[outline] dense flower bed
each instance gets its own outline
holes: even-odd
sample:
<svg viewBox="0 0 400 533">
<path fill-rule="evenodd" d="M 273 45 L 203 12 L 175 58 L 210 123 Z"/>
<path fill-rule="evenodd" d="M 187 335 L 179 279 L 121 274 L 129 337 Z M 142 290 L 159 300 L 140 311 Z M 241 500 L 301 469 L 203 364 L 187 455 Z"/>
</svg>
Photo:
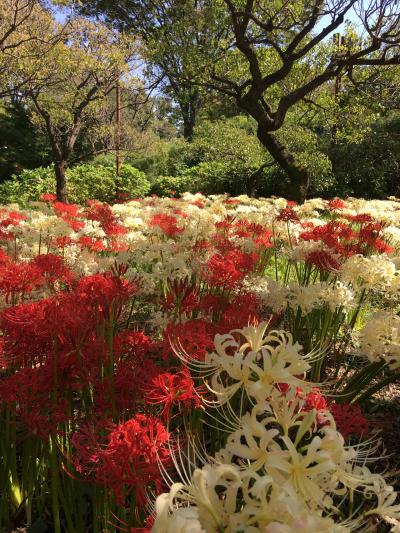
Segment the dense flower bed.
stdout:
<svg viewBox="0 0 400 533">
<path fill-rule="evenodd" d="M 377 522 L 382 531 L 400 531 L 400 508 L 393 490 L 372 460 L 383 454 L 379 436 L 363 411 L 372 395 L 400 377 L 400 279 L 398 255 L 400 248 L 400 204 L 396 201 L 310 200 L 300 207 L 283 199 L 208 197 L 185 194 L 181 199 L 149 198 L 112 205 L 90 202 L 86 207 L 59 203 L 50 194 L 27 210 L 11 205 L 0 208 L 0 235 L 1 353 L 0 357 L 1 471 L 0 530 L 9 531 L 27 524 L 57 532 L 107 531 L 297 533 L 373 531 Z"/>
</svg>

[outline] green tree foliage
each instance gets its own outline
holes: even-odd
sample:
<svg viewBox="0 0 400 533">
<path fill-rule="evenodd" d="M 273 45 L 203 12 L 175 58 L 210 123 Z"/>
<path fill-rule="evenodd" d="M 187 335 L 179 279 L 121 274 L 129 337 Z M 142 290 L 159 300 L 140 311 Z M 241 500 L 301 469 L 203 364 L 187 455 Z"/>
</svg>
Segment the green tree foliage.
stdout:
<svg viewBox="0 0 400 533">
<path fill-rule="evenodd" d="M 46 166 L 50 164 L 52 160 L 51 150 L 46 136 L 38 133 L 31 122 L 29 114 L 22 104 L 17 103 L 6 105 L 0 105 L 0 182 L 10 178 L 12 174 L 18 173 L 25 169 L 32 169 L 41 166 Z"/>
<path fill-rule="evenodd" d="M 58 28 L 58 32 L 46 32 L 47 27 L 52 25 L 52 16 L 48 9 L 43 8 L 44 1 L 36 0 L 1 0 L 0 5 L 0 97 L 8 96 L 23 88 L 34 77 L 38 78 L 34 72 L 26 73 L 21 67 L 22 62 L 27 61 L 43 60 L 45 55 L 52 49 L 54 45 L 66 37 L 62 24 Z"/>
<path fill-rule="evenodd" d="M 192 140 L 198 113 L 204 102 L 207 93 L 200 86 L 192 84 L 190 80 L 193 75 L 193 46 L 208 48 L 216 36 L 207 23 L 207 18 L 198 8 L 202 3 L 189 0 L 158 2 L 151 0 L 121 0 L 117 2 L 105 0 L 76 2 L 81 12 L 95 16 L 101 14 L 114 26 L 135 38 L 139 35 L 143 45 L 142 53 L 146 61 L 146 73 L 152 84 L 157 85 L 164 95 L 174 99 L 180 112 L 181 131 L 185 139 Z"/>
<path fill-rule="evenodd" d="M 111 135 L 108 122 L 98 118 L 109 112 L 109 96 L 115 88 L 117 77 L 123 78 L 122 84 L 134 83 L 134 78 L 130 76 L 129 62 L 136 50 L 136 45 L 102 25 L 74 16 L 61 28 L 54 18 L 47 14 L 46 24 L 40 28 L 42 39 L 27 40 L 20 48 L 22 52 L 17 66 L 13 71 L 12 80 L 16 87 L 20 86 L 19 80 L 23 83 L 20 89 L 22 95 L 31 105 L 32 117 L 34 121 L 47 135 L 51 146 L 57 185 L 57 195 L 60 200 L 66 200 L 65 170 L 76 160 L 75 149 L 84 132 L 92 147 L 96 150 L 97 139 Z M 62 32 L 66 37 L 62 40 L 57 40 L 49 49 L 47 42 Z M 46 53 L 42 55 L 43 41 Z"/>
<path fill-rule="evenodd" d="M 292 110 L 308 101 L 318 104 L 322 87 L 332 87 L 339 76 L 346 76 L 358 83 L 361 70 L 361 80 L 380 67 L 400 64 L 398 23 L 399 7 L 397 0 L 388 0 L 384 2 L 353 0 L 325 2 L 323 0 L 279 2 L 267 0 L 168 0 L 160 2 L 128 1 L 115 3 L 107 0 L 89 0 L 88 4 L 117 22 L 121 20 L 140 31 L 145 25 L 147 34 L 157 37 L 150 47 L 160 64 L 168 55 L 180 62 L 183 56 L 185 68 L 171 71 L 174 83 L 220 92 L 231 97 L 239 108 L 253 117 L 257 124 L 257 136 L 264 147 L 289 178 L 291 186 L 288 192 L 294 199 L 303 200 L 309 186 L 311 176 L 306 166 L 281 142 L 277 133 L 289 119 Z M 349 26 L 345 27 L 344 22 L 355 6 L 365 30 L 364 36 L 360 36 Z M 346 32 L 344 41 L 332 39 L 338 31 Z M 189 38 L 184 40 L 182 36 L 182 27 Z"/>
<path fill-rule="evenodd" d="M 329 154 L 333 164 L 337 185 L 334 191 L 329 192 L 347 196 L 359 196 L 369 198 L 384 198 L 390 195 L 400 196 L 400 113 L 392 113 L 387 117 L 383 117 L 373 124 L 370 131 L 361 142 L 340 142 L 333 145 L 329 148 Z"/>
<path fill-rule="evenodd" d="M 169 194 L 169 190 L 179 193 L 188 190 L 192 192 L 200 191 L 206 194 L 217 194 L 221 193 L 259 195 L 286 194 L 290 184 L 287 177 L 269 154 L 262 147 L 255 133 L 256 124 L 244 115 L 223 119 L 201 122 L 196 129 L 192 143 L 178 142 L 171 147 L 164 168 L 166 175 L 158 177 L 152 189 L 156 194 Z M 322 194 L 332 187 L 334 180 L 330 160 L 319 148 L 317 135 L 310 130 L 297 124 L 288 123 L 279 133 L 281 138 L 290 148 L 300 163 L 309 172 L 311 179 L 311 194 Z"/>
</svg>

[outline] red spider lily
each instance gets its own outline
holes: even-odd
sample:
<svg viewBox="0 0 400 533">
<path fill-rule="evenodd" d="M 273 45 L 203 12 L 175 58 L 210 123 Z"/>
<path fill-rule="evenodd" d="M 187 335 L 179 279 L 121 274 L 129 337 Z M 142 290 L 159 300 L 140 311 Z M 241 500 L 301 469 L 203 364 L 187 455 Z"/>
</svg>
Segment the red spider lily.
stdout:
<svg viewBox="0 0 400 533">
<path fill-rule="evenodd" d="M 74 244 L 74 242 L 71 237 L 67 236 L 60 236 L 62 237 L 57 237 L 54 241 L 55 246 L 58 248 L 64 248 L 73 244 Z"/>
<path fill-rule="evenodd" d="M 233 234 L 239 237 L 247 237 L 252 238 L 257 247 L 263 247 L 268 248 L 272 246 L 271 239 L 272 235 L 272 231 L 265 228 L 260 224 L 253 223 L 245 220 L 241 220 L 235 223 Z"/>
<path fill-rule="evenodd" d="M 117 222 L 117 220 L 108 204 L 103 204 L 99 202 L 95 201 L 88 202 L 89 206 L 85 214 L 86 218 L 89 220 L 98 221 L 100 225 L 104 232 L 108 235 L 118 235 L 125 234 L 127 230 Z"/>
<path fill-rule="evenodd" d="M 45 362 L 32 368 L 24 368 L 5 378 L 0 383 L 0 404 L 7 405 L 21 420 L 26 428 L 32 433 L 46 439 L 51 434 L 55 434 L 59 424 L 66 422 L 69 418 L 67 406 L 66 395 L 77 375 L 77 368 L 73 359 L 65 354 L 59 353 L 57 359 L 57 365 L 53 356 L 48 356 Z"/>
<path fill-rule="evenodd" d="M 213 248 L 218 251 L 221 255 L 225 255 L 237 249 L 235 246 L 234 242 L 229 239 L 225 234 L 218 234 L 217 232 L 217 234 L 213 236 L 212 243 L 212 247 L 210 248 Z"/>
<path fill-rule="evenodd" d="M 1 322 L 4 334 L 4 346 L 10 360 L 29 365 L 55 350 L 53 344 L 56 340 L 58 349 L 83 349 L 91 333 L 95 331 L 97 325 L 104 320 L 109 320 L 111 316 L 116 319 L 121 312 L 123 303 L 136 291 L 136 284 L 115 276 L 101 274 L 85 277 L 80 279 L 75 290 L 69 293 L 58 293 L 54 297 L 41 300 L 37 302 L 21 304 L 8 308 L 3 312 Z M 64 274 L 62 264 L 57 261 L 50 260 L 51 264 Z M 41 257 L 39 263 L 44 262 Z"/>
<path fill-rule="evenodd" d="M 296 222 L 294 223 L 300 222 L 300 220 L 297 214 L 292 208 L 288 207 L 283 209 L 282 209 L 276 218 L 277 221 Z"/>
<path fill-rule="evenodd" d="M 19 304 L 4 310 L 1 316 L 1 325 L 3 333 L 4 349 L 3 357 L 7 357 L 8 365 L 26 366 L 30 366 L 35 362 L 40 362 L 50 350 L 53 342 L 52 331 L 52 326 L 47 318 L 50 316 L 49 309 L 52 304 L 52 299 L 44 299 L 37 302 Z"/>
<path fill-rule="evenodd" d="M 114 356 L 121 359 L 132 358 L 139 362 L 142 361 L 149 353 L 152 349 L 153 343 L 150 338 L 140 331 L 126 330 L 117 334 L 114 338 Z"/>
<path fill-rule="evenodd" d="M 326 419 L 325 414 L 328 409 L 327 403 L 325 398 L 320 392 L 318 388 L 313 388 L 311 392 L 307 393 L 304 398 L 305 402 L 302 409 L 305 411 L 310 411 L 314 409 L 317 411 L 317 422 L 318 426 L 323 426 L 327 423 Z"/>
<path fill-rule="evenodd" d="M 257 248 L 269 248 L 273 246 L 273 244 L 271 240 L 273 233 L 269 230 L 267 229 L 263 231 L 263 233 L 253 238 L 253 241 Z"/>
<path fill-rule="evenodd" d="M 103 241 L 103 240 L 90 237 L 86 236 L 81 236 L 78 241 L 82 248 L 86 248 L 93 252 L 98 252 L 105 251 L 107 248 Z"/>
<path fill-rule="evenodd" d="M 230 251 L 225 255 L 217 254 L 213 255 L 207 263 L 207 267 L 206 278 L 208 283 L 212 286 L 219 286 L 230 289 L 236 286 L 254 269 L 259 257 L 257 253 L 246 253 L 236 249 Z"/>
<path fill-rule="evenodd" d="M 247 237 L 260 235 L 264 230 L 263 226 L 259 224 L 253 223 L 246 220 L 240 220 L 235 223 L 233 230 L 233 234 L 239 237 Z"/>
<path fill-rule="evenodd" d="M 214 350 L 214 338 L 217 331 L 216 326 L 208 321 L 200 319 L 193 319 L 181 324 L 169 324 L 165 329 L 163 333 L 164 341 L 163 345 L 164 359 L 174 354 L 171 346 L 179 350 L 183 349 L 192 357 L 199 359 L 204 359 L 206 352 Z"/>
<path fill-rule="evenodd" d="M 370 214 L 366 213 L 359 213 L 361 214 L 353 215 L 347 215 L 345 218 L 350 221 L 353 222 L 357 223 L 362 224 L 373 221 L 373 218 Z"/>
<path fill-rule="evenodd" d="M 66 217 L 62 217 L 64 221 L 68 223 L 71 228 L 75 231 L 79 231 L 80 229 L 84 228 L 85 224 L 83 221 Z"/>
<path fill-rule="evenodd" d="M 17 212 L 8 212 L 6 217 L 0 221 L 0 239 L 9 240 L 15 238 L 12 232 L 7 230 L 13 226 L 19 226 L 22 220 L 24 220 L 27 218 L 25 216 Z"/>
<path fill-rule="evenodd" d="M 8 366 L 8 362 L 7 357 L 8 356 L 4 355 L 4 339 L 2 338 L 0 338 L 0 371 L 5 370 L 7 370 Z"/>
<path fill-rule="evenodd" d="M 196 206 L 201 209 L 203 209 L 205 206 L 205 204 L 203 200 L 201 199 L 199 199 L 197 200 L 189 203 L 192 205 Z"/>
<path fill-rule="evenodd" d="M 34 264 L 28 263 L 20 263 L 8 262 L 0 268 L 0 290 L 6 297 L 7 303 L 12 295 L 19 295 L 22 297 L 43 285 L 44 279 L 40 268 Z"/>
<path fill-rule="evenodd" d="M 208 314 L 213 313 L 219 313 L 225 308 L 227 304 L 227 299 L 220 295 L 206 294 L 201 297 L 196 308 Z"/>
<path fill-rule="evenodd" d="M 40 196 L 40 200 L 44 201 L 45 202 L 54 202 L 56 199 L 56 195 L 49 193 L 44 193 Z"/>
<path fill-rule="evenodd" d="M 319 271 L 323 272 L 337 272 L 339 268 L 340 264 L 330 253 L 323 250 L 320 250 L 309 253 L 306 258 L 306 263 L 310 265 L 316 266 Z"/>
<path fill-rule="evenodd" d="M 18 413 L 21 417 L 21 420 L 29 432 L 45 441 L 47 441 L 50 435 L 60 434 L 59 426 L 70 420 L 70 416 L 67 415 L 68 409 L 68 402 L 63 398 L 55 403 L 48 400 L 41 410 L 37 400 L 33 403 L 30 409 L 26 410 L 20 408 L 20 412 Z"/>
<path fill-rule="evenodd" d="M 156 214 L 152 216 L 149 222 L 149 227 L 154 227 L 156 226 L 160 228 L 165 235 L 169 237 L 173 237 L 183 232 L 185 228 L 178 227 L 177 223 L 178 221 L 176 217 L 162 213 Z"/>
<path fill-rule="evenodd" d="M 91 365 L 88 376 L 81 379 L 81 383 L 87 383 L 93 391 L 94 412 L 97 417 L 102 418 L 106 417 L 111 418 L 113 415 L 113 408 L 121 416 L 129 415 L 133 411 L 146 407 L 145 396 L 145 391 L 148 390 L 151 380 L 160 373 L 160 369 L 149 359 L 142 361 L 135 361 L 134 358 L 120 360 L 115 363 L 112 375 L 100 375 L 97 369 L 97 365 Z M 106 346 L 104 351 L 101 355 L 107 363 L 109 356 L 109 352 Z M 87 361 L 87 355 L 85 352 L 85 364 Z"/>
<path fill-rule="evenodd" d="M 221 230 L 225 233 L 228 233 L 232 228 L 236 217 L 232 215 L 227 215 L 224 219 L 215 223 L 215 228 L 219 230 Z"/>
<path fill-rule="evenodd" d="M 0 250 L 0 267 L 4 265 L 6 265 L 13 261 L 11 257 L 6 254 L 7 253 L 2 250 Z"/>
<path fill-rule="evenodd" d="M 169 290 L 163 303 L 163 307 L 166 309 L 175 309 L 179 315 L 182 313 L 190 313 L 198 306 L 199 299 L 196 288 L 188 278 L 183 279 L 167 280 Z"/>
<path fill-rule="evenodd" d="M 384 242 L 381 236 L 383 225 L 378 222 L 373 223 L 367 223 L 363 225 L 360 229 L 359 234 L 359 238 L 360 242 L 365 248 L 374 250 L 380 253 L 392 253 L 394 249 Z"/>
<path fill-rule="evenodd" d="M 301 387 L 296 387 L 295 397 L 301 399 L 300 407 L 300 411 L 307 412 L 312 410 L 316 410 L 316 420 L 319 427 L 326 425 L 327 421 L 325 414 L 328 409 L 328 406 L 325 397 L 320 392 L 319 388 L 314 388 L 309 392 L 305 394 Z M 284 383 L 280 383 L 276 386 L 282 394 L 286 395 L 291 388 L 291 385 Z"/>
<path fill-rule="evenodd" d="M 13 239 L 14 235 L 12 229 L 12 228 L 20 225 L 22 221 L 26 220 L 28 218 L 21 213 L 12 211 L 10 212 L 4 210 L 0 210 L 0 214 L 6 216 L 0 222 L 0 239 L 9 240 Z"/>
<path fill-rule="evenodd" d="M 91 332 L 95 330 L 99 313 L 93 302 L 80 293 L 74 292 L 56 295 L 48 312 L 47 320 L 51 328 L 51 335 L 56 338 L 61 345 L 67 347 L 75 348 L 83 346 Z"/>
<path fill-rule="evenodd" d="M 303 408 L 306 410 L 316 409 L 318 411 L 327 411 L 327 403 L 325 397 L 320 393 L 318 388 L 315 388 L 305 396 L 305 404 Z"/>
<path fill-rule="evenodd" d="M 75 463 L 76 469 L 86 475 L 89 479 L 114 491 L 118 503 L 123 506 L 133 489 L 135 492 L 135 503 L 138 507 L 145 505 L 147 489 L 154 488 L 158 493 L 163 489 L 162 477 L 160 472 L 159 463 L 168 466 L 170 459 L 169 434 L 163 425 L 158 419 L 140 414 L 136 414 L 134 418 L 117 425 L 112 424 L 106 437 L 99 435 L 99 428 L 84 427 L 72 436 L 72 442 L 75 449 Z M 99 427 L 104 434 L 105 423 Z"/>
<path fill-rule="evenodd" d="M 356 243 L 357 233 L 353 231 L 353 229 L 345 224 L 337 221 L 331 221 L 326 224 L 321 226 L 318 226 L 303 232 L 299 236 L 300 240 L 309 241 L 321 241 L 334 252 L 340 255 L 347 256 L 352 253 L 354 253 L 354 246 Z"/>
<path fill-rule="evenodd" d="M 27 219 L 27 217 L 21 213 L 17 211 L 4 211 L 0 213 L 5 214 L 5 218 L 3 218 L 0 222 L 0 228 L 6 228 L 10 226 L 16 226 L 20 225 L 21 222 Z"/>
<path fill-rule="evenodd" d="M 176 300 L 176 296 L 172 292 L 168 293 L 164 302 L 163 303 L 163 307 L 168 310 L 175 309 L 179 315 L 182 313 L 190 313 L 198 306 L 199 299 L 196 293 L 192 291 L 187 294 L 180 300 Z"/>
<path fill-rule="evenodd" d="M 367 435 L 369 430 L 369 422 L 363 415 L 359 405 L 351 404 L 337 404 L 333 401 L 329 406 L 329 410 L 334 418 L 338 429 L 346 440 L 351 435 L 356 435 L 360 437 Z"/>
<path fill-rule="evenodd" d="M 162 418 L 167 422 L 170 418 L 171 412 L 174 406 L 177 405 L 180 411 L 182 407 L 187 412 L 192 408 L 196 409 L 200 407 L 202 403 L 199 394 L 196 390 L 193 380 L 188 369 L 184 369 L 175 373 L 167 372 L 160 373 L 152 379 L 149 384 L 149 389 L 146 393 L 146 401 L 150 404 L 163 404 L 163 408 L 161 414 Z"/>
<path fill-rule="evenodd" d="M 258 304 L 255 295 L 250 293 L 241 293 L 234 298 L 223 310 L 217 328 L 219 332 L 227 332 L 233 329 L 240 328 L 244 325 L 257 325 L 261 319 L 258 309 Z"/>
<path fill-rule="evenodd" d="M 113 239 L 109 241 L 107 250 L 110 252 L 127 252 L 129 249 L 129 245 L 126 243 Z"/>
<path fill-rule="evenodd" d="M 131 412 L 133 408 L 146 406 L 144 399 L 145 391 L 148 390 L 149 383 L 159 374 L 160 370 L 152 360 L 148 359 L 143 362 L 137 361 L 136 362 L 128 361 L 118 362 L 116 365 L 115 374 L 112 385 L 110 385 L 110 395 L 111 393 L 111 386 L 115 389 L 116 406 L 119 413 Z"/>
<path fill-rule="evenodd" d="M 240 204 L 240 201 L 236 199 L 230 198 L 227 199 L 223 201 L 224 204 L 230 206 L 234 206 Z"/>
<path fill-rule="evenodd" d="M 50 253 L 49 254 L 41 255 L 34 257 L 33 263 L 39 270 L 42 276 L 49 284 L 53 284 L 58 281 L 68 284 L 71 284 L 74 279 L 74 274 L 65 264 L 61 257 Z"/>
<path fill-rule="evenodd" d="M 74 349 L 83 346 L 90 332 L 94 330 L 96 325 L 96 311 L 86 298 L 72 292 L 67 294 L 62 293 L 50 298 L 44 299 L 37 302 L 20 304 L 7 309 L 2 313 L 1 323 L 4 334 L 4 345 L 10 359 L 21 365 L 31 365 L 38 361 L 42 361 L 46 354 L 53 353 L 56 347 L 60 350 Z"/>
<path fill-rule="evenodd" d="M 189 214 L 185 212 L 180 209 L 174 209 L 173 212 L 176 215 L 180 216 L 185 219 L 187 219 L 189 216 Z"/>
<path fill-rule="evenodd" d="M 62 215 L 69 217 L 75 217 L 79 216 L 80 212 L 80 208 L 78 205 L 72 204 L 68 204 L 57 201 L 55 201 L 52 205 L 53 209 L 55 210 L 57 214 Z"/>
<path fill-rule="evenodd" d="M 331 211 L 336 211 L 344 209 L 346 207 L 346 203 L 342 200 L 338 198 L 336 198 L 328 201 L 328 209 Z"/>
<path fill-rule="evenodd" d="M 113 312 L 114 316 L 118 316 L 121 310 L 121 305 L 131 297 L 136 292 L 137 288 L 136 283 L 106 273 L 83 277 L 79 281 L 76 289 L 78 296 L 83 297 L 90 305 L 95 306 L 102 317 L 107 320 Z"/>
<path fill-rule="evenodd" d="M 291 388 L 293 386 L 287 383 L 277 383 L 276 387 L 282 394 L 286 395 Z M 296 396 L 302 395 L 303 391 L 300 387 L 296 387 Z"/>
<path fill-rule="evenodd" d="M 212 247 L 212 243 L 205 239 L 198 239 L 195 243 L 192 249 L 194 253 L 201 252 L 202 252 L 206 250 L 210 250 Z"/>
</svg>

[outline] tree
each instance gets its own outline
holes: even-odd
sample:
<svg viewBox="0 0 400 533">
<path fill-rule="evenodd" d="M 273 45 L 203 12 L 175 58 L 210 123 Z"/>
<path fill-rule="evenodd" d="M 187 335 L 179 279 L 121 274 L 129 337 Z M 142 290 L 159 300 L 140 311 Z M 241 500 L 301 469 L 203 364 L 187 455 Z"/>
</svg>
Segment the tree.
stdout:
<svg viewBox="0 0 400 533">
<path fill-rule="evenodd" d="M 158 2 L 151 0 L 124 0 L 116 2 L 112 0 L 89 0 L 79 5 L 83 13 L 93 15 L 104 14 L 107 20 L 120 29 L 134 36 L 139 36 L 144 46 L 142 52 L 146 62 L 145 72 L 153 84 L 157 84 L 165 95 L 172 97 L 178 104 L 182 120 L 182 132 L 185 139 L 192 140 L 198 113 L 203 104 L 207 92 L 200 86 L 190 82 L 194 74 L 193 51 L 198 47 L 204 49 L 210 46 L 213 41 L 219 37 L 207 24 L 207 12 L 201 13 L 202 2 L 195 0 L 162 1 Z"/>
<path fill-rule="evenodd" d="M 0 99 L 14 94 L 36 75 L 31 71 L 28 76 L 23 76 L 22 71 L 18 71 L 21 59 L 34 58 L 35 54 L 39 53 L 41 58 L 58 42 L 64 38 L 67 24 L 58 26 L 58 32 L 50 34 L 42 32 L 52 21 L 52 16 L 48 9 L 44 8 L 39 0 L 3 0 L 0 4 Z M 34 43 L 41 46 L 28 46 Z M 14 75 L 18 72 L 18 76 Z"/>
<path fill-rule="evenodd" d="M 397 0 L 314 0 L 307 2 L 300 0 L 285 1 L 257 0 L 191 0 L 191 11 L 180 9 L 188 2 L 180 0 L 149 2 L 158 13 L 168 12 L 168 33 L 159 32 L 160 24 L 151 16 L 145 18 L 149 27 L 160 39 L 161 56 L 171 50 L 167 43 L 180 43 L 180 29 L 183 25 L 192 37 L 191 26 L 207 25 L 207 36 L 213 35 L 201 43 L 192 38 L 187 40 L 186 56 L 191 67 L 182 72 L 174 70 L 173 75 L 178 82 L 221 92 L 235 99 L 237 106 L 256 120 L 258 139 L 289 177 L 292 185 L 290 194 L 293 199 L 303 202 L 309 185 L 309 173 L 295 158 L 285 145 L 280 142 L 276 133 L 284 124 L 289 112 L 300 103 L 311 99 L 322 86 L 334 83 L 338 76 L 347 76 L 356 81 L 360 67 L 375 69 L 384 66 L 400 64 L 399 46 L 400 38 L 399 22 L 400 6 Z M 345 30 L 345 46 L 335 45 L 332 38 L 342 27 L 352 9 L 357 11 L 364 32 L 363 36 L 350 27 Z M 114 9 L 114 16 L 135 21 L 148 2 L 125 0 L 120 15 Z M 101 4 L 108 13 L 110 1 L 102 0 L 94 4 Z"/>
<path fill-rule="evenodd" d="M 395 1 L 387 0 L 364 3 L 353 0 L 334 0 L 328 3 L 321 0 L 310 2 L 284 2 L 224 0 L 232 33 L 231 47 L 245 62 L 247 68 L 240 79 L 234 79 L 221 62 L 210 69 L 210 83 L 213 87 L 234 97 L 239 107 L 249 113 L 257 122 L 257 133 L 259 140 L 288 175 L 292 184 L 291 196 L 296 200 L 303 201 L 309 185 L 309 172 L 298 163 L 285 145 L 280 142 L 275 133 L 282 127 L 291 108 L 313 95 L 321 86 L 334 80 L 338 75 L 351 72 L 354 78 L 360 65 L 373 67 L 400 63 L 399 48 L 400 33 L 399 24 L 399 4 Z M 331 50 L 324 61 L 315 56 L 324 40 L 338 30 L 351 8 L 360 6 L 360 16 L 367 34 L 365 38 L 356 38 L 343 49 Z M 300 64 L 303 68 L 303 76 L 294 78 L 293 74 Z M 273 92 L 279 87 L 279 95 L 274 106 Z"/>
<path fill-rule="evenodd" d="M 14 174 L 19 172 L 24 169 L 32 169 L 36 167 L 49 165 L 52 159 L 51 154 L 51 150 L 48 141 L 47 136 L 38 133 L 31 122 L 29 114 L 23 105 L 17 102 L 13 104 L 0 104 L 0 181 L 8 179 Z"/>
<path fill-rule="evenodd" d="M 197 127 L 194 144 L 202 155 L 201 160 L 208 163 L 215 163 L 223 165 L 226 169 L 226 175 L 235 176 L 242 182 L 241 191 L 251 196 L 255 195 L 258 184 L 264 169 L 274 164 L 262 148 L 253 130 L 253 125 L 247 117 L 239 116 L 212 122 L 204 121 Z"/>
<path fill-rule="evenodd" d="M 46 54 L 44 58 L 40 58 L 41 41 L 31 41 L 26 44 L 26 52 L 20 62 L 18 70 L 14 74 L 18 82 L 18 75 L 26 80 L 20 90 L 23 95 L 32 106 L 33 118 L 46 133 L 49 139 L 53 156 L 56 179 L 56 190 L 59 201 L 66 201 L 66 168 L 74 161 L 74 152 L 77 142 L 84 132 L 86 137 L 97 136 L 103 132 L 97 126 L 95 118 L 98 113 L 105 108 L 107 98 L 115 88 L 118 76 L 126 85 L 132 82 L 129 72 L 129 63 L 135 51 L 135 44 L 127 41 L 104 26 L 75 16 L 70 20 L 67 38 L 56 43 Z M 59 32 L 59 25 L 53 19 L 47 28 L 42 28 L 46 42 L 50 36 Z M 90 153 L 97 152 L 91 148 L 96 144 L 92 139 Z"/>
</svg>

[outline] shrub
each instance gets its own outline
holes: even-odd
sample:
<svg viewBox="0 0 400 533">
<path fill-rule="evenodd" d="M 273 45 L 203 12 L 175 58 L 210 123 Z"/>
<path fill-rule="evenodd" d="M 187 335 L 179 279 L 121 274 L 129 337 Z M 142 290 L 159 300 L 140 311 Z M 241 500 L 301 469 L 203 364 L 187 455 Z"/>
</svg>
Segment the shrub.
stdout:
<svg viewBox="0 0 400 533">
<path fill-rule="evenodd" d="M 159 196 L 178 196 L 185 192 L 190 190 L 191 184 L 185 176 L 159 176 L 156 180 L 152 185 L 150 193 Z"/>
<path fill-rule="evenodd" d="M 83 164 L 67 170 L 67 188 L 69 201 L 74 203 L 83 204 L 88 199 L 95 199 L 104 202 L 111 202 L 115 197 L 115 172 L 112 167 L 100 166 L 94 166 L 90 164 Z"/>
<path fill-rule="evenodd" d="M 5 204 L 17 202 L 22 205 L 30 201 L 39 199 L 41 195 L 46 192 L 54 191 L 55 187 L 55 182 L 54 171 L 52 167 L 39 167 L 35 169 L 26 169 L 18 175 L 13 175 L 11 179 L 0 184 L 0 202 Z"/>
<path fill-rule="evenodd" d="M 373 127 L 371 132 L 360 142 L 339 142 L 330 146 L 327 151 L 332 160 L 338 185 L 334 193 L 341 196 L 354 196 L 368 198 L 384 198 L 388 195 L 400 195 L 400 162 L 400 117 L 395 115 L 381 118 Z"/>
<path fill-rule="evenodd" d="M 112 202 L 119 193 L 131 198 L 144 196 L 150 191 L 150 184 L 144 173 L 130 165 L 121 165 L 121 174 L 117 183 L 114 167 L 101 165 L 83 164 L 67 170 L 67 186 L 68 198 L 70 202 L 82 204 L 88 199 L 94 199 L 105 202 Z M 40 199 L 41 194 L 55 191 L 55 179 L 53 167 L 40 167 L 32 170 L 25 170 L 17 176 L 13 175 L 12 179 L 0 184 L 0 202 L 5 203 L 17 202 L 23 204 Z"/>
<path fill-rule="evenodd" d="M 124 163 L 121 167 L 120 175 L 119 179 L 117 183 L 117 192 L 124 194 L 131 198 L 142 197 L 148 194 L 150 190 L 150 184 L 144 172 L 143 172 L 132 166 Z"/>
</svg>

